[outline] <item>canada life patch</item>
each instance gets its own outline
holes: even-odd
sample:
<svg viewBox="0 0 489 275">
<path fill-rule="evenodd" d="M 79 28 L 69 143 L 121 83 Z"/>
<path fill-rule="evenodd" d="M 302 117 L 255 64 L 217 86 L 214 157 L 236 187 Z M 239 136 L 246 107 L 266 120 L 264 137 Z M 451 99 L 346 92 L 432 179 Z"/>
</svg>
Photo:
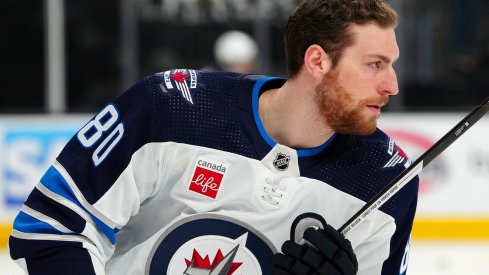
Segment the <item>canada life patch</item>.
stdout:
<svg viewBox="0 0 489 275">
<path fill-rule="evenodd" d="M 226 172 L 227 168 L 224 164 L 217 161 L 207 160 L 208 159 L 199 158 L 196 163 L 196 166 L 189 185 L 188 190 L 195 192 L 213 199 L 216 199 L 222 184 L 224 176 Z"/>
<path fill-rule="evenodd" d="M 160 89 L 165 93 L 169 93 L 168 90 L 172 90 L 176 88 L 180 93 L 181 96 L 189 103 L 193 106 L 194 102 L 192 96 L 191 90 L 197 88 L 197 74 L 195 70 L 179 69 L 174 70 L 166 71 L 163 74 L 164 81 L 164 85 L 160 83 Z"/>
</svg>

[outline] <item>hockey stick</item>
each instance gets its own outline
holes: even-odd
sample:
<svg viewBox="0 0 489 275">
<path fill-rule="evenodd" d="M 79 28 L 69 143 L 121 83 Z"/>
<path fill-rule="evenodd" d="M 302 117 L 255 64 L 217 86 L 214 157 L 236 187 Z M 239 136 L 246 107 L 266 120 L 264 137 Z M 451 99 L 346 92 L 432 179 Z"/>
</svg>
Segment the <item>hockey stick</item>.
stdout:
<svg viewBox="0 0 489 275">
<path fill-rule="evenodd" d="M 377 209 L 393 196 L 435 158 L 439 155 L 489 111 L 489 97 L 470 113 L 433 145 L 410 166 L 393 180 L 381 191 L 374 197 L 341 227 L 337 230 L 344 236 L 357 225 L 374 210 Z"/>
</svg>

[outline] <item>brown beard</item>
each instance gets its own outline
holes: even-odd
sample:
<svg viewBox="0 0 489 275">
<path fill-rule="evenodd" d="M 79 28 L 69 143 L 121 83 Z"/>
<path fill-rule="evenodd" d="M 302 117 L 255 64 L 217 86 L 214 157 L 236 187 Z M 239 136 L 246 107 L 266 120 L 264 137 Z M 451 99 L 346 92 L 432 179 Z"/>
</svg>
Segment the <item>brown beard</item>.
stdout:
<svg viewBox="0 0 489 275">
<path fill-rule="evenodd" d="M 371 98 L 363 99 L 355 103 L 350 94 L 338 81 L 338 71 L 332 70 L 323 77 L 320 85 L 316 86 L 316 93 L 319 110 L 325 123 L 336 132 L 343 134 L 366 135 L 372 134 L 376 130 L 378 117 L 374 116 L 367 117 L 364 113 L 366 106 L 370 104 L 379 105 L 384 105 L 388 102 L 388 97 L 378 98 Z"/>
</svg>

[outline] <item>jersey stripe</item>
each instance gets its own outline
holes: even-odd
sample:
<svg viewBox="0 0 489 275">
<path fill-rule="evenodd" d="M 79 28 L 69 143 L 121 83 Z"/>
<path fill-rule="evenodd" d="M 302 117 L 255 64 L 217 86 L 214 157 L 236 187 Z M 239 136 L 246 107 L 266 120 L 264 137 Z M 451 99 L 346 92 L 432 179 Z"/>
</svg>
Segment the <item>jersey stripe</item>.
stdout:
<svg viewBox="0 0 489 275">
<path fill-rule="evenodd" d="M 65 233 L 57 229 L 52 225 L 44 221 L 42 221 L 25 213 L 25 212 L 21 211 L 15 219 L 13 227 L 15 231 L 16 230 L 27 233 L 43 233 L 50 234 L 48 233 L 55 234 L 63 234 Z"/>
<path fill-rule="evenodd" d="M 41 183 L 49 190 L 65 198 L 84 210 L 86 212 L 87 212 L 94 221 L 97 226 L 110 241 L 114 245 L 116 242 L 115 234 L 118 232 L 118 228 L 112 228 L 104 223 L 85 208 L 77 199 L 77 198 L 65 179 L 63 177 L 52 165 L 41 179 Z"/>
</svg>

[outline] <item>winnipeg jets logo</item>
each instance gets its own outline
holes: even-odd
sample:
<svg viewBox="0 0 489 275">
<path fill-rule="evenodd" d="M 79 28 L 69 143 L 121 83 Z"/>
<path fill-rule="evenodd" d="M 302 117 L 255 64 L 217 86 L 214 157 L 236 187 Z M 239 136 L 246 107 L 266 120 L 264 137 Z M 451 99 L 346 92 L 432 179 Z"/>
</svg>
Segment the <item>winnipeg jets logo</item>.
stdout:
<svg viewBox="0 0 489 275">
<path fill-rule="evenodd" d="M 160 84 L 161 91 L 168 93 L 168 90 L 171 90 L 175 88 L 179 91 L 182 97 L 189 103 L 193 105 L 194 104 L 191 92 L 191 89 L 195 89 L 197 86 L 197 75 L 195 70 L 178 69 L 171 71 L 165 71 L 163 75 L 164 79 L 165 85 Z"/>
<path fill-rule="evenodd" d="M 266 238 L 263 234 L 244 222 L 225 216 L 207 213 L 192 215 L 176 222 L 161 234 L 150 253 L 144 275 L 178 274 L 185 275 L 242 275 L 249 274 L 258 275 L 271 274 L 273 265 L 273 255 L 277 252 L 270 240 Z"/>
<path fill-rule="evenodd" d="M 406 163 L 404 165 L 406 168 L 410 166 L 411 162 L 411 161 L 400 147 L 396 145 L 392 139 L 389 140 L 388 154 L 392 156 L 386 164 L 385 164 L 383 168 L 387 168 L 392 167 L 405 161 L 406 159 Z"/>
<path fill-rule="evenodd" d="M 234 259 L 238 251 L 239 243 L 224 257 L 220 249 L 218 251 L 216 255 L 212 264 L 211 264 L 208 255 L 204 259 L 195 249 L 192 256 L 192 260 L 185 259 L 188 266 L 183 274 L 190 275 L 225 275 L 232 274 L 242 263 L 237 263 L 233 262 Z"/>
<path fill-rule="evenodd" d="M 278 153 L 274 161 L 273 162 L 275 168 L 280 171 L 286 171 L 289 165 L 290 157 L 282 153 Z"/>
</svg>

